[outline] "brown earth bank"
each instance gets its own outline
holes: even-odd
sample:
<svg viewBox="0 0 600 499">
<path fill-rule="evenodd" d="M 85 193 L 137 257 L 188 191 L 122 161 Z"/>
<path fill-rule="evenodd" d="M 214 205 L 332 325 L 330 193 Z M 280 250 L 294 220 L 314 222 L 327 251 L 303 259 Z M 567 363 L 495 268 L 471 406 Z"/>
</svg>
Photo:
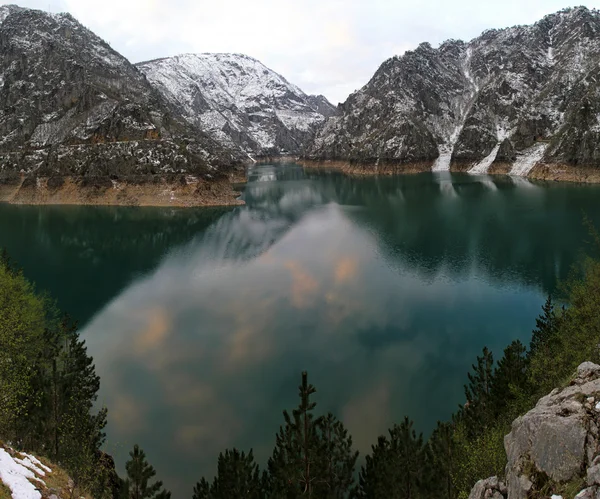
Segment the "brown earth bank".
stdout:
<svg viewBox="0 0 600 499">
<path fill-rule="evenodd" d="M 600 183 L 600 168 L 580 166 L 574 166 L 562 164 L 554 164 L 549 163 L 545 164 L 539 164 L 535 166 L 529 174 L 528 178 L 533 179 L 572 182 L 593 183 Z"/>
<path fill-rule="evenodd" d="M 371 163 L 362 163 L 339 160 L 319 160 L 307 159 L 300 157 L 285 156 L 277 158 L 268 158 L 268 160 L 261 158 L 260 162 L 266 161 L 271 162 L 293 162 L 299 164 L 305 168 L 331 170 L 337 170 L 352 176 L 383 175 L 408 174 L 413 174 L 431 171 L 432 163 L 428 162 L 403 163 L 381 162 L 379 164 Z"/>
<path fill-rule="evenodd" d="M 370 163 L 355 163 L 344 161 L 325 160 L 321 161 L 307 159 L 296 156 L 284 156 L 278 157 L 260 158 L 258 162 L 275 162 L 284 163 L 291 162 L 299 164 L 307 168 L 339 170 L 346 174 L 358 176 L 377 175 L 412 174 L 432 171 L 433 163 L 425 162 L 397 164 L 384 163 L 377 165 Z M 545 164 L 541 163 L 534 167 L 526 178 L 538 180 L 592 183 L 600 183 L 600 168 L 568 165 L 562 164 Z M 504 161 L 493 162 L 488 171 L 487 175 L 508 175 L 513 165 Z M 467 172 L 475 164 L 471 162 L 452 162 L 450 172 Z"/>
<path fill-rule="evenodd" d="M 245 182 L 245 174 L 237 173 L 224 175 L 212 180 L 199 179 L 191 175 L 141 175 L 124 178 L 98 177 L 22 177 L 15 182 L 14 178 L 0 183 L 0 202 L 15 204 L 44 205 L 104 205 L 191 207 L 196 206 L 231 206 L 245 204 L 239 197 L 240 193 L 235 190 L 235 185 Z"/>
</svg>

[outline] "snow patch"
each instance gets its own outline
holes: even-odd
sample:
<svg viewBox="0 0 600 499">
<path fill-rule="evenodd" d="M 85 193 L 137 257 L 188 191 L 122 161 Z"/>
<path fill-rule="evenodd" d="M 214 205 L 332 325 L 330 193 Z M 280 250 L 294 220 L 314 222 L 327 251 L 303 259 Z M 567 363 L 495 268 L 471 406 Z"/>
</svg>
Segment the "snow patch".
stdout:
<svg viewBox="0 0 600 499">
<path fill-rule="evenodd" d="M 471 168 L 467 173 L 474 174 L 485 174 L 488 170 L 491 165 L 495 160 L 501 145 L 499 142 L 492 150 L 488 156 L 478 163 Z"/>
<path fill-rule="evenodd" d="M 42 495 L 29 480 L 35 480 L 43 483 L 34 473 L 31 469 L 18 462 L 4 449 L 0 449 L 0 481 L 11 490 L 12 499 L 41 499 Z"/>
<path fill-rule="evenodd" d="M 162 93 L 171 103 L 179 108 L 187 121 L 207 131 L 214 139 L 230 147 L 240 144 L 245 153 L 275 149 L 279 146 L 282 128 L 307 137 L 313 129 L 325 121 L 325 116 L 315 110 L 310 98 L 297 87 L 255 59 L 241 54 L 204 54 L 188 54 L 141 63 L 136 66 L 146 75 L 149 82 Z"/>
<path fill-rule="evenodd" d="M 527 176 L 529 173 L 542 158 L 548 146 L 548 143 L 538 143 L 519 154 L 516 160 L 513 164 L 509 174 L 515 176 Z"/>
</svg>

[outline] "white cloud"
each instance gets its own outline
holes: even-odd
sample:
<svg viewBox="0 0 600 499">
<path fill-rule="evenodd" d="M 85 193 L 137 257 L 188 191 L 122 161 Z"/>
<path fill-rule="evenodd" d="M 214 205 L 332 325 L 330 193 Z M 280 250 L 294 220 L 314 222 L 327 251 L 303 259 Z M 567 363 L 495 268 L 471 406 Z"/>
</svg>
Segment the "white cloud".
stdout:
<svg viewBox="0 0 600 499">
<path fill-rule="evenodd" d="M 350 92 L 364 85 L 384 60 L 427 41 L 435 45 L 448 38 L 471 39 L 485 29 L 532 23 L 545 15 L 570 5 L 568 0 L 506 0 L 499 2 L 492 0 L 424 0 L 417 2 L 406 0 L 306 0 L 302 2 L 287 0 L 222 0 L 218 2 L 203 0 L 107 0 L 100 2 L 81 0 L 22 0 L 20 5 L 54 11 L 68 11 L 134 62 L 186 52 L 239 52 L 255 57 L 310 93 L 322 93 L 334 102 L 343 101 Z M 600 8 L 600 0 L 587 2 L 589 8 Z"/>
</svg>

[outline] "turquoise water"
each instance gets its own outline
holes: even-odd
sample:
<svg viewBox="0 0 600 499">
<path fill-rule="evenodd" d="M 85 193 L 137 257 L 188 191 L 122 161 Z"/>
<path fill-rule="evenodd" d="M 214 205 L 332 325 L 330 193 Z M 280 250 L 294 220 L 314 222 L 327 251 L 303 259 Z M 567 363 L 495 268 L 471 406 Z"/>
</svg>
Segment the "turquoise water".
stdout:
<svg viewBox="0 0 600 499">
<path fill-rule="evenodd" d="M 584 212 L 599 224 L 598 186 L 532 183 L 522 179 L 445 174 L 428 174 L 379 178 L 351 178 L 335 173 L 309 171 L 290 165 L 259 165 L 251 169 L 243 195 L 247 205 L 233 209 L 187 209 L 0 206 L 0 241 L 41 289 L 52 293 L 62 308 L 78 319 L 102 379 L 100 402 L 109 407 L 108 448 L 121 467 L 132 445 L 139 442 L 175 497 L 188 497 L 200 476 L 214 474 L 218 452 L 229 446 L 254 450 L 261 464 L 266 461 L 282 418 L 282 409 L 295 407 L 301 369 L 308 369 L 310 381 L 316 385 L 318 409 L 332 411 L 346 423 L 363 455 L 390 425 L 408 414 L 426 434 L 438 419 L 446 419 L 462 401 L 466 373 L 485 344 L 498 356 L 512 339 L 527 341 L 543 302 L 585 248 Z"/>
</svg>

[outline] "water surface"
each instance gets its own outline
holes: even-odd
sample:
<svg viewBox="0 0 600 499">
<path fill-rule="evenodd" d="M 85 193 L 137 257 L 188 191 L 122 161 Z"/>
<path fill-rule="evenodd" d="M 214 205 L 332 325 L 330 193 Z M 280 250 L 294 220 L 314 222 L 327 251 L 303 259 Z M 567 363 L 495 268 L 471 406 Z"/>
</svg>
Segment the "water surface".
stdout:
<svg viewBox="0 0 600 499">
<path fill-rule="evenodd" d="M 60 306 L 78 318 L 102 379 L 100 402 L 109 406 L 108 449 L 122 466 L 132 445 L 139 442 L 175 497 L 188 497 L 200 476 L 214 474 L 218 452 L 229 446 L 253 450 L 262 464 L 271 452 L 282 409 L 295 407 L 301 369 L 308 369 L 310 381 L 316 385 L 318 409 L 333 411 L 348 427 L 363 454 L 390 425 L 408 414 L 426 434 L 438 419 L 446 419 L 463 399 L 463 387 L 468 369 L 485 344 L 498 355 L 513 338 L 527 341 L 544 299 L 566 275 L 584 246 L 583 212 L 600 223 L 597 186 L 534 183 L 521 179 L 442 174 L 353 179 L 336 173 L 308 171 L 290 164 L 255 166 L 243 194 L 247 205 L 233 209 L 178 209 L 75 207 L 25 207 L 0 205 L 0 241 L 36 283 L 57 298 Z"/>
</svg>

